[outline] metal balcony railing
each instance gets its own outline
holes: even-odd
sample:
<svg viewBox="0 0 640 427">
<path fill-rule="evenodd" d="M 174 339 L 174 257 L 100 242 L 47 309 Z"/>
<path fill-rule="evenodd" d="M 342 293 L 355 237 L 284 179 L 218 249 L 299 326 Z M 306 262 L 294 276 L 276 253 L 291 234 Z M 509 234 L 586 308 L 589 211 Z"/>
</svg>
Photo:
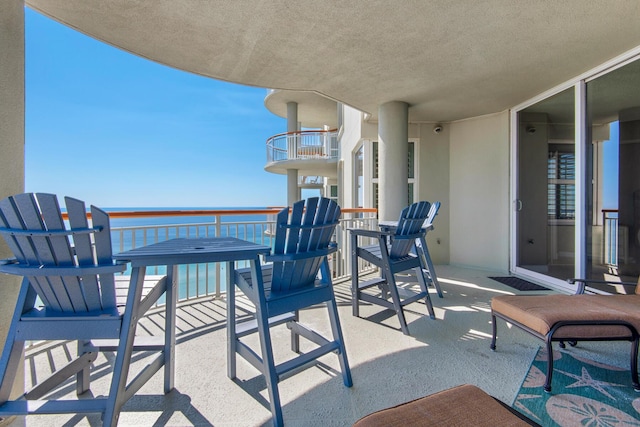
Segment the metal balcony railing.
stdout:
<svg viewBox="0 0 640 427">
<path fill-rule="evenodd" d="M 275 214 L 281 209 L 266 209 L 262 210 L 248 209 L 242 210 L 159 211 L 111 212 L 113 251 L 116 253 L 174 238 L 189 238 L 222 236 L 239 238 L 270 246 L 272 243 Z M 179 300 L 183 301 L 208 296 L 220 297 L 227 289 L 225 263 L 209 263 L 178 266 L 178 276 Z M 341 219 L 335 233 L 335 239 L 339 250 L 330 257 L 330 266 L 334 281 L 345 279 L 351 276 L 350 240 L 348 236 L 348 228 L 377 229 L 376 209 L 343 209 Z M 194 223 L 179 223 L 179 217 L 193 217 L 206 215 L 210 221 Z M 132 218 L 141 219 L 147 225 L 125 226 L 117 226 L 117 222 L 122 222 Z M 166 266 L 147 267 L 147 274 L 166 274 Z M 247 218 L 254 216 L 258 220 L 248 220 L 236 221 L 230 218 L 236 216 Z M 357 268 L 364 270 L 370 267 L 362 262 Z M 240 262 L 238 268 L 247 266 Z M 129 274 L 129 269 L 123 274 Z"/>
<path fill-rule="evenodd" d="M 267 153 L 267 163 L 291 160 L 318 159 L 339 159 L 339 148 L 337 134 L 337 130 L 333 130 L 319 130 L 288 132 L 276 135 L 269 138 L 266 143 Z"/>
<path fill-rule="evenodd" d="M 628 256 L 627 252 L 628 240 L 628 228 L 619 225 L 619 213 L 617 209 L 602 209 L 603 238 L 603 262 L 606 266 L 616 268 L 619 266 L 620 261 L 627 263 Z"/>
</svg>

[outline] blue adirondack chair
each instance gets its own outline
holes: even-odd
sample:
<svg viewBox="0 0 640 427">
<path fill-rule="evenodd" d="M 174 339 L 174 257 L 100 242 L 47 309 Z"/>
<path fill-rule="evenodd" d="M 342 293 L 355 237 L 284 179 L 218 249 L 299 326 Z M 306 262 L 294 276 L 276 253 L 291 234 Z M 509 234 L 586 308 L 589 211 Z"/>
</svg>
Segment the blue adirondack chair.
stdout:
<svg viewBox="0 0 640 427">
<path fill-rule="evenodd" d="M 71 198 L 65 198 L 69 226 L 67 229 L 56 195 L 38 193 L 12 196 L 0 201 L 0 232 L 16 258 L 4 261 L 0 267 L 0 272 L 24 277 L 0 361 L 0 416 L 38 414 L 79 413 L 101 413 L 104 426 L 116 425 L 121 407 L 126 401 L 152 374 L 141 375 L 127 385 L 127 379 L 137 319 L 154 304 L 166 290 L 166 277 L 148 285 L 143 274 L 133 277 L 134 292 L 128 292 L 131 283 L 127 280 L 117 287 L 114 274 L 125 271 L 126 265 L 113 262 L 108 214 L 92 205 L 89 224 L 84 202 Z M 78 342 L 78 357 L 59 369 L 17 399 L 9 400 L 25 341 L 70 340 Z M 90 367 L 100 351 L 117 351 L 109 394 L 103 398 L 55 400 L 48 392 L 72 376 L 77 375 L 77 391 L 79 395 L 90 389 Z M 156 345 L 146 345 L 144 351 L 162 351 L 165 344 L 161 341 Z M 91 340 L 102 340 L 100 345 Z M 158 363 L 152 373 L 162 365 Z"/>
<path fill-rule="evenodd" d="M 402 210 L 397 224 L 388 231 L 381 231 L 358 229 L 351 229 L 352 267 L 352 311 L 354 316 L 359 316 L 359 308 L 360 300 L 379 305 L 395 311 L 398 317 L 403 334 L 410 335 L 404 314 L 403 307 L 418 300 L 424 298 L 430 318 L 435 318 L 435 314 L 427 287 L 424 262 L 417 249 L 416 242 L 425 237 L 424 223 L 428 216 L 431 204 L 425 201 L 420 201 L 413 204 Z M 396 280 L 396 274 L 411 270 L 415 271 L 420 287 L 420 292 L 414 293 L 407 297 L 401 299 Z M 378 267 L 380 271 L 380 276 L 360 283 L 359 276 L 358 257 Z M 377 240 L 375 244 L 364 246 L 358 246 L 360 236 L 366 238 Z M 376 294 L 362 291 L 377 286 L 380 292 Z"/>
<path fill-rule="evenodd" d="M 315 359 L 332 352 L 337 353 L 344 384 L 348 387 L 352 386 L 352 381 L 339 320 L 328 262 L 328 256 L 337 250 L 331 239 L 340 216 L 340 208 L 335 202 L 325 198 L 311 198 L 294 203 L 290 216 L 288 207 L 284 209 L 277 215 L 274 251 L 264 259 L 269 263 L 256 270 L 262 274 L 252 273 L 255 269 L 236 270 L 235 283 L 255 306 L 255 320 L 236 324 L 234 303 L 228 304 L 229 325 L 228 376 L 235 379 L 236 352 L 264 374 L 267 385 L 274 425 L 283 425 L 283 419 L 277 383 L 290 372 L 313 366 Z M 328 339 L 299 322 L 298 310 L 322 303 L 326 304 L 333 337 Z M 269 326 L 286 323 L 292 334 L 291 347 L 297 356 L 281 364 L 275 365 Z M 259 333 L 261 356 L 240 339 L 252 333 Z M 318 345 L 311 351 L 300 354 L 299 337 L 303 337 Z"/>
</svg>

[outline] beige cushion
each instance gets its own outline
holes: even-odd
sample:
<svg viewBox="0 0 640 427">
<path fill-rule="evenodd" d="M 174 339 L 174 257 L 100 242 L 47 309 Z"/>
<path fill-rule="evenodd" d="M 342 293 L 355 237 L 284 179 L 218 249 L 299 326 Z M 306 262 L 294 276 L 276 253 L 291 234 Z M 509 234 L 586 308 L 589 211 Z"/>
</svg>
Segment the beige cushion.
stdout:
<svg viewBox="0 0 640 427">
<path fill-rule="evenodd" d="M 385 427 L 434 426 L 450 427 L 461 426 L 488 427 L 515 426 L 526 426 L 531 425 L 513 413 L 492 397 L 474 385 L 462 385 L 456 387 L 367 415 L 356 422 L 352 427 Z"/>
<path fill-rule="evenodd" d="M 615 321 L 624 320 L 632 324 L 636 329 L 640 330 L 640 295 L 516 295 L 504 295 L 493 298 L 491 305 L 494 312 L 526 326 L 544 336 L 548 333 L 553 325 L 559 321 L 572 321 L 595 320 Z M 569 337 L 578 339 L 595 338 L 617 338 L 629 336 L 629 332 L 627 328 L 619 326 L 568 326 L 560 329 L 553 336 L 558 338 Z"/>
</svg>

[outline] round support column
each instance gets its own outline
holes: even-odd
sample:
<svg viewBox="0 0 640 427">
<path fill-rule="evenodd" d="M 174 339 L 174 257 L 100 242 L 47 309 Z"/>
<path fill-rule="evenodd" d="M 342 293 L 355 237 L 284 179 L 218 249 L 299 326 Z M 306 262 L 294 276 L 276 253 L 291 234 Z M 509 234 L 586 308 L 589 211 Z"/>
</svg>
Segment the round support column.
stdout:
<svg viewBox="0 0 640 427">
<path fill-rule="evenodd" d="M 400 101 L 392 101 L 379 106 L 378 137 L 378 147 L 379 165 L 378 173 L 379 179 L 378 190 L 378 216 L 380 221 L 390 221 L 397 220 L 402 209 L 408 205 L 408 104 Z"/>
<path fill-rule="evenodd" d="M 287 129 L 288 135 L 287 139 L 288 151 L 288 159 L 292 160 L 297 158 L 297 149 L 299 142 L 299 135 L 293 133 L 299 131 L 298 120 L 298 104 L 295 102 L 287 102 Z M 298 184 L 298 169 L 287 169 L 287 202 L 288 206 L 292 206 L 292 204 L 301 199 L 300 195 L 301 193 Z"/>
<path fill-rule="evenodd" d="M 24 0 L 2 0 L 0 4 L 0 49 L 2 60 L 0 60 L 0 117 L 0 193 L 0 199 L 24 191 L 24 162 L 25 90 L 24 86 L 25 66 L 25 43 Z M 19 277 L 2 274 L 0 278 L 0 348 L 3 347 L 14 310 L 21 280 Z M 21 395 L 24 390 L 24 368 L 19 366 L 11 397 Z M 0 259 L 8 258 L 12 255 L 4 240 L 0 238 Z M 12 418 L 3 421 L 0 417 L 0 426 L 7 425 Z"/>
<path fill-rule="evenodd" d="M 287 202 L 288 206 L 292 206 L 294 202 L 295 202 L 301 199 L 301 195 L 300 188 L 298 184 L 298 169 L 287 169 Z"/>
</svg>

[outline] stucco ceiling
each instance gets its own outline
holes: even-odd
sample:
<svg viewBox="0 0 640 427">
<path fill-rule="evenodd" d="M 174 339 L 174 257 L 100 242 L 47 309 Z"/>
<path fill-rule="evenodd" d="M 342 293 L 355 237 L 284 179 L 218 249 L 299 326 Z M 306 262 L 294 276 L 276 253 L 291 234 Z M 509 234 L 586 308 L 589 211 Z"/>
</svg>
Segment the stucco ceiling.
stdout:
<svg viewBox="0 0 640 427">
<path fill-rule="evenodd" d="M 356 0 L 347 2 L 336 0 L 233 0 L 25 0 L 28 6 L 86 34 L 138 55 L 176 68 L 226 81 L 268 88 L 313 91 L 375 115 L 380 104 L 390 101 L 406 101 L 410 106 L 410 121 L 446 122 L 505 110 L 640 45 L 640 0 L 488 0 L 480 1 L 458 0 Z"/>
</svg>

